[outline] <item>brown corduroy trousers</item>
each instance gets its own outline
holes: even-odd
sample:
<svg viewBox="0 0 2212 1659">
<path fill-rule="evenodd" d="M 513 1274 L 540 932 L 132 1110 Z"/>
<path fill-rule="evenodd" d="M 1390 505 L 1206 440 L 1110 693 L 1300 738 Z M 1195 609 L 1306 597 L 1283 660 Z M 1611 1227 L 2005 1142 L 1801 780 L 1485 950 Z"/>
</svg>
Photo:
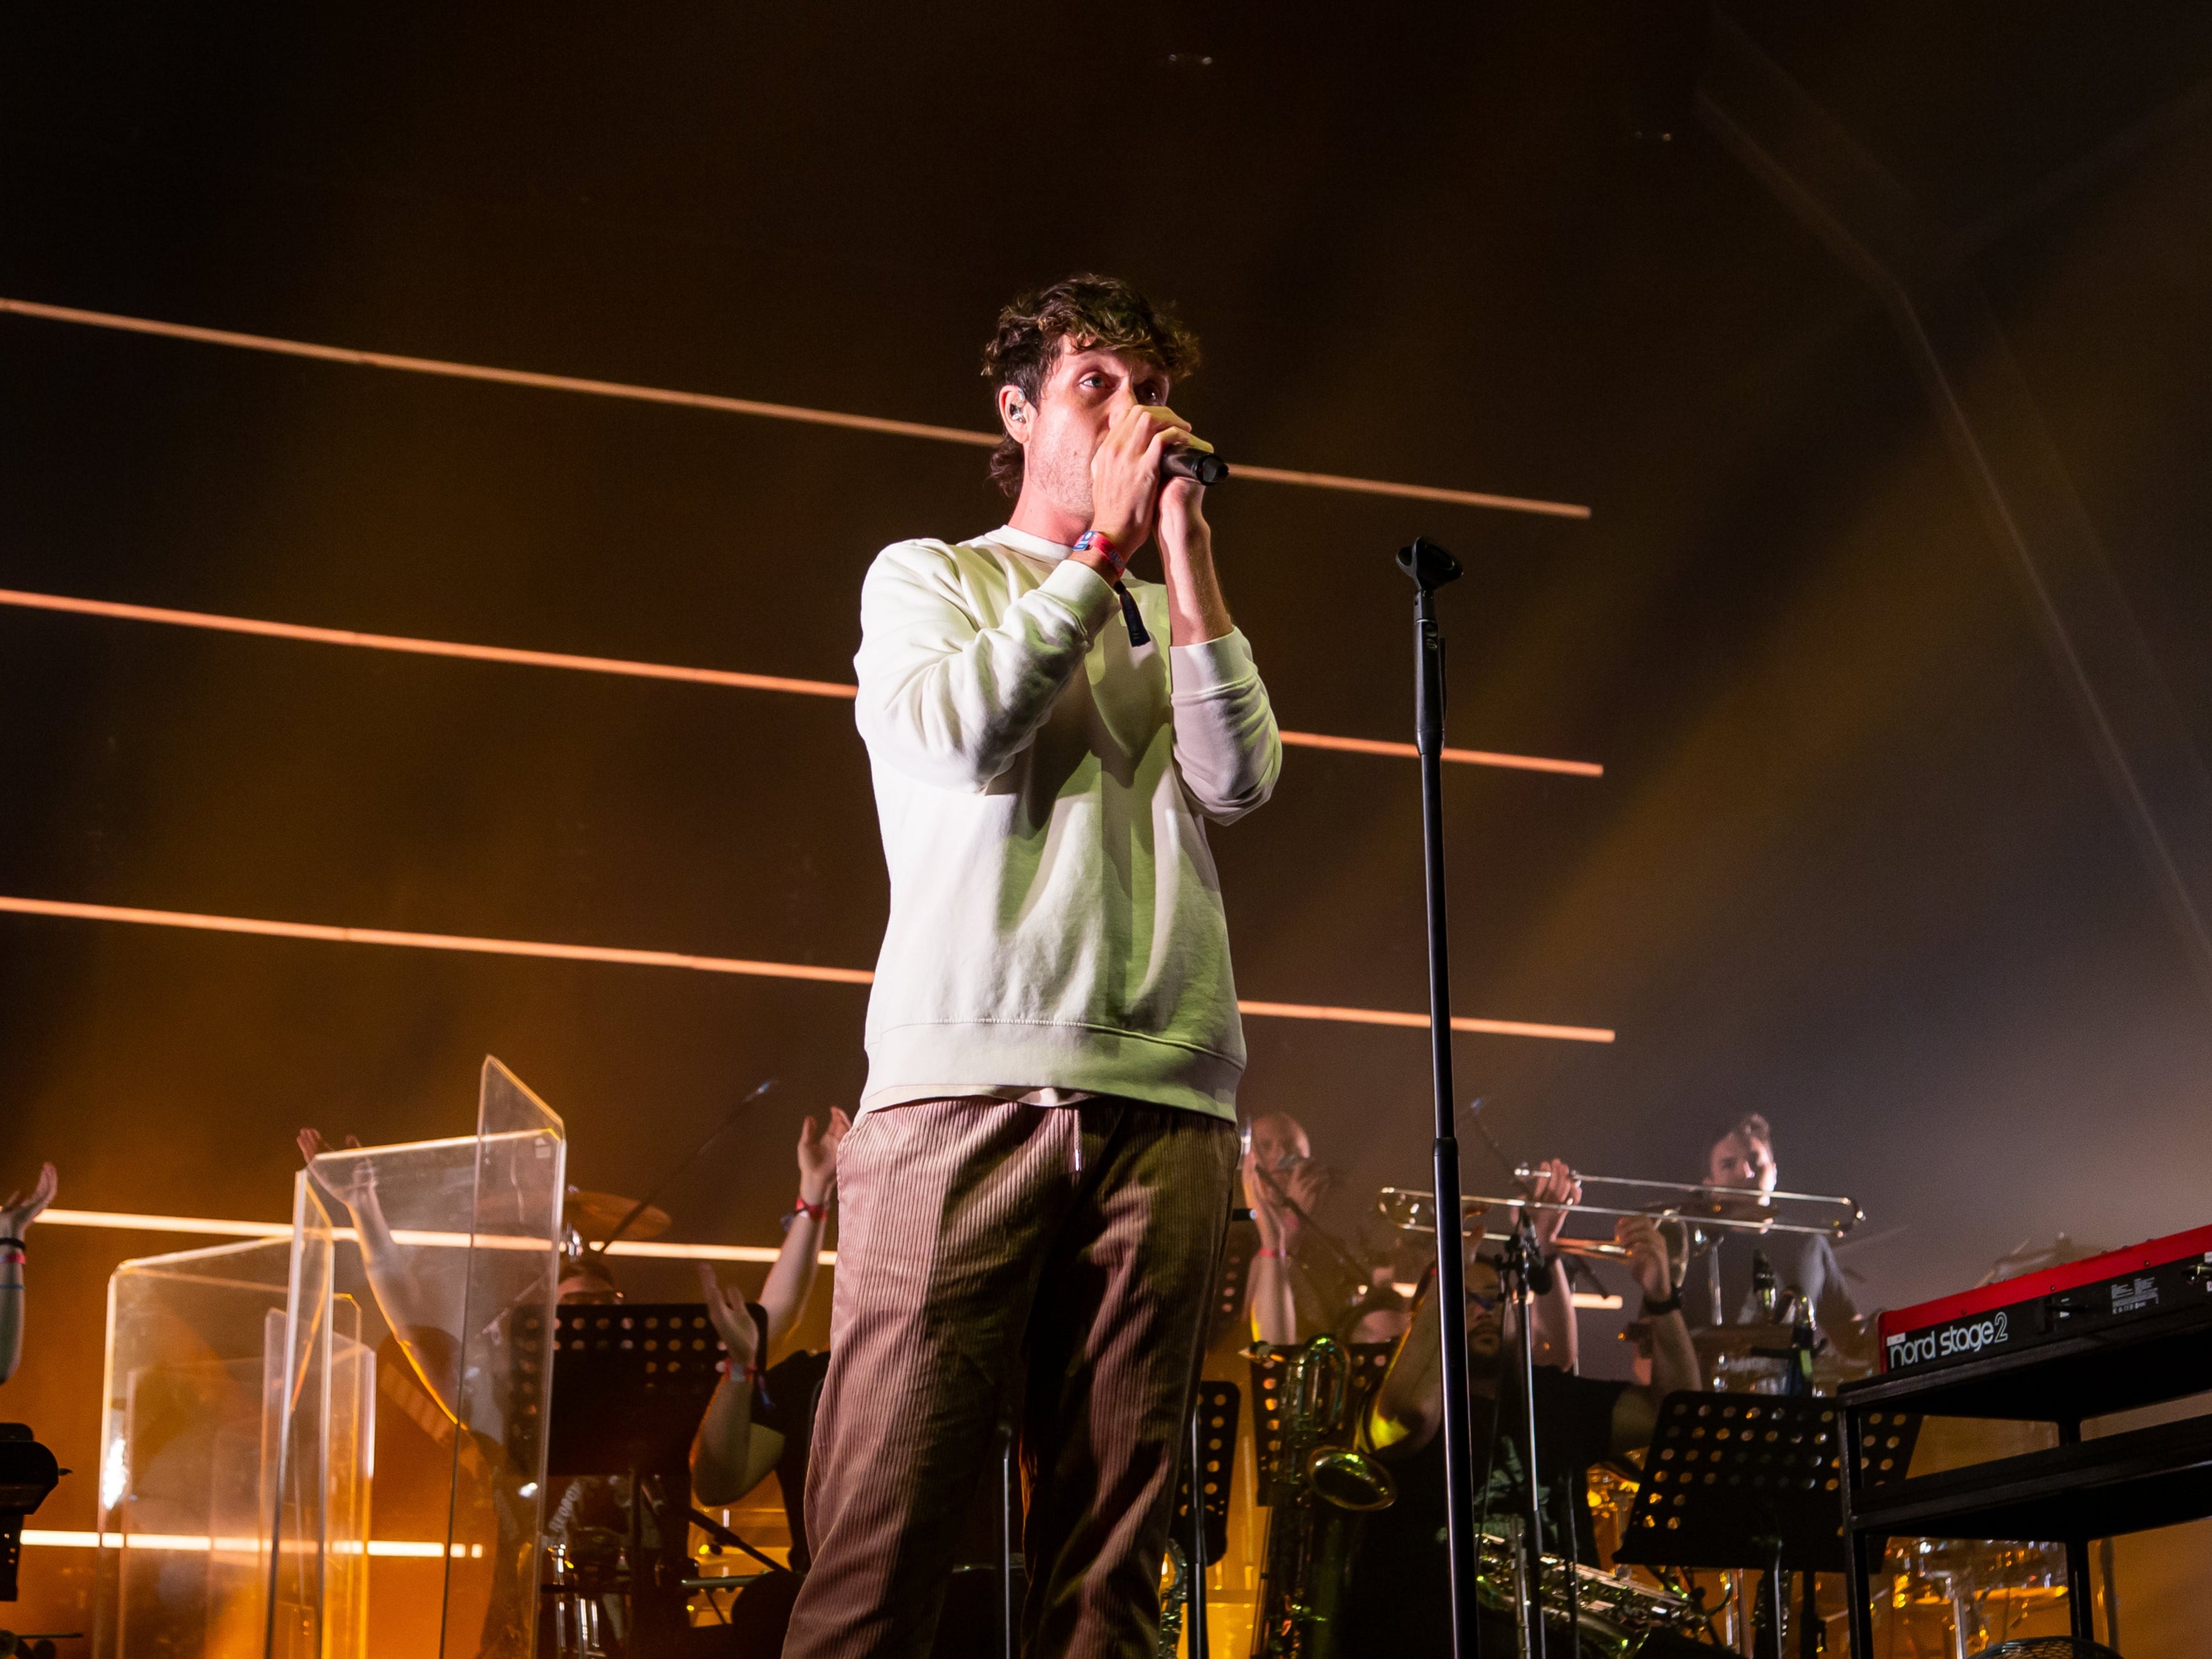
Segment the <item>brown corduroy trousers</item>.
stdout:
<svg viewBox="0 0 2212 1659">
<path fill-rule="evenodd" d="M 1023 1650 L 1035 1659 L 1149 1659 L 1156 1643 L 1158 1583 L 1183 1432 L 1231 1201 L 1237 1145 L 1229 1121 L 1125 1099 L 1106 1097 L 1049 1109 L 973 1098 L 913 1103 L 868 1113 L 843 1141 L 839 1158 L 840 1236 L 829 1370 L 819 1404 L 805 1504 L 813 1562 L 793 1613 L 785 1659 L 854 1659 L 922 1655 L 931 1640 L 962 1522 L 1006 1407 L 1021 1387 L 1023 1444 L 1032 1481 L 1023 1547 L 1031 1583 L 1023 1615 Z"/>
</svg>

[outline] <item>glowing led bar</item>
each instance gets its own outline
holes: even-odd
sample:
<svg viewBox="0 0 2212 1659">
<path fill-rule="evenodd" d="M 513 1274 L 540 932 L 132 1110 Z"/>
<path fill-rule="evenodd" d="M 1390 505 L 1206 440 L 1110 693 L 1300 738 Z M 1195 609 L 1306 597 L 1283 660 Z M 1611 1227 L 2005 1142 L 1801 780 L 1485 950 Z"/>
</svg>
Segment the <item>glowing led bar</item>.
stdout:
<svg viewBox="0 0 2212 1659">
<path fill-rule="evenodd" d="M 387 635 L 0 588 L 0 605 L 118 620 L 135 621 L 263 637 L 507 665 L 558 669 L 847 700 L 856 697 L 857 687 L 850 684 Z M 1445 761 L 1497 768 L 1601 777 L 1604 769 L 1598 763 L 1448 747 L 1441 752 Z M 1286 731 L 1279 734 L 1286 744 L 1367 755 L 1417 757 L 1413 744 Z"/>
<path fill-rule="evenodd" d="M 24 1547 L 58 1548 L 120 1548 L 127 1543 L 131 1549 L 164 1553 L 258 1554 L 264 1547 L 258 1538 L 184 1534 L 100 1533 L 90 1531 L 25 1528 L 21 1537 Z M 334 1555 L 364 1554 L 371 1558 L 436 1559 L 449 1554 L 454 1559 L 482 1559 L 483 1545 L 446 1544 L 433 1540 L 368 1540 L 365 1544 L 359 1540 L 333 1540 L 329 1547 Z"/>
<path fill-rule="evenodd" d="M 665 967 L 747 975 L 862 985 L 872 983 L 872 971 L 690 955 L 676 952 L 360 928 L 0 896 L 0 912 L 348 944 L 362 944 L 639 966 Z M 1429 1016 L 1413 1012 L 1240 1000 L 1239 1012 L 1253 1016 L 1426 1029 Z M 1611 1029 L 1454 1016 L 1454 1031 L 1603 1043 L 1615 1041 Z"/>
<path fill-rule="evenodd" d="M 1378 1025 L 1427 1030 L 1431 1023 L 1428 1014 L 1341 1006 L 1240 1000 L 1239 1012 L 1248 1015 Z M 1450 1026 L 1455 1031 L 1476 1034 L 1511 1036 L 1608 1044 L 1615 1040 L 1615 1032 L 1609 1029 L 1454 1016 Z M 0 899 L 0 909 L 8 902 Z"/>
<path fill-rule="evenodd" d="M 0 589 L 0 605 L 422 655 L 609 674 L 851 700 L 858 688 L 841 683 L 407 637 L 18 591 Z"/>
<path fill-rule="evenodd" d="M 346 944 L 362 944 L 483 954 L 664 968 L 783 979 L 863 985 L 873 982 L 872 971 L 693 955 L 677 952 L 338 927 L 0 896 L 0 911 Z"/>
<path fill-rule="evenodd" d="M 1517 755 L 1502 752 L 1445 747 L 1439 751 L 1443 761 L 1473 765 L 1591 777 L 1603 776 L 1604 766 L 1594 763 Z M 1418 759 L 1419 750 L 1411 743 L 1335 736 L 1285 730 L 1278 733 L 1284 744 L 1354 753 Z"/>
<path fill-rule="evenodd" d="M 289 1224 L 50 1207 L 40 1217 L 40 1225 L 184 1234 L 215 1237 L 286 1238 L 293 1231 Z M 620 1240 L 607 1247 L 607 1255 L 651 1259 L 770 1264 L 778 1259 L 778 1248 L 648 1241 Z M 395 1243 L 434 1248 L 468 1247 L 471 1237 L 462 1232 L 398 1229 L 392 1231 Z M 475 1238 L 479 1247 L 543 1250 L 543 1241 L 487 1234 Z M 333 1238 L 351 1242 L 358 1239 L 352 1227 L 332 1228 Z M 822 1264 L 834 1266 L 837 1252 L 825 1249 L 818 1255 Z"/>
<path fill-rule="evenodd" d="M 52 321 L 362 367 L 652 403 L 983 447 L 995 447 L 1001 434 L 734 398 L 345 348 L 2 298 L 0 312 Z M 1580 520 L 1591 516 L 1587 506 L 1298 471 L 1239 465 L 1236 475 L 1248 479 Z"/>
</svg>

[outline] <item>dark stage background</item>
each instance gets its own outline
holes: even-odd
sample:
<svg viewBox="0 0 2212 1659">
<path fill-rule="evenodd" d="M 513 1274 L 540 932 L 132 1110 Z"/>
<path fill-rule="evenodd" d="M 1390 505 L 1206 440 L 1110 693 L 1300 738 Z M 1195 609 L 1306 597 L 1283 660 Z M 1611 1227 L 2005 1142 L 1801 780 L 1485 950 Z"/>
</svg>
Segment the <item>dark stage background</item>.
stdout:
<svg viewBox="0 0 2212 1659">
<path fill-rule="evenodd" d="M 976 358 L 995 307 L 1020 286 L 1087 267 L 1123 273 L 1182 307 L 1210 361 L 1174 399 L 1232 459 L 1590 503 L 1586 525 L 1242 482 L 1210 501 L 1229 597 L 1288 726 L 1376 738 L 1409 736 L 1408 590 L 1389 556 L 1417 532 L 1458 550 L 1473 574 L 1447 596 L 1457 744 L 1601 761 L 1601 781 L 1452 768 L 1447 782 L 1459 1012 L 1616 1027 L 1613 1047 L 1465 1036 L 1459 1074 L 1513 1152 L 1640 1176 L 1689 1176 L 1708 1131 L 1752 1109 L 1775 1121 L 1785 1183 L 1861 1200 L 1861 1304 L 1893 1304 L 1970 1284 L 2013 1246 L 2060 1231 L 2106 1247 L 2209 1220 L 2212 1012 L 1891 325 L 1865 289 L 1695 121 L 1695 8 L 1181 8 L 1174 18 L 1044 7 L 15 9 L 0 64 L 0 295 L 219 327 L 979 428 L 991 420 Z M 456 663 L 0 609 L 0 892 L 172 909 L 869 966 L 885 893 L 864 757 L 843 702 Z M 0 317 L 0 586 L 399 634 L 848 679 L 861 573 L 884 542 L 1000 523 L 980 450 L 380 373 Z M 498 1054 L 566 1116 L 581 1183 L 635 1194 L 760 1076 L 782 1077 L 751 1141 L 698 1167 L 669 1196 L 684 1240 L 772 1243 L 798 1118 L 858 1092 L 861 990 L 0 916 L 0 1188 L 56 1159 L 67 1206 L 280 1219 L 301 1124 L 388 1141 L 464 1129 L 482 1056 Z M 2211 732 L 2212 124 L 2178 100 L 2212 74 L 2212 14 L 2199 5 L 1767 5 L 1727 7 L 1947 227 L 1998 220 L 1975 260 L 2075 487 L 2199 747 Z M 1416 776 L 1411 762 L 1291 750 L 1274 804 L 1215 838 L 1247 997 L 1407 1009 L 1424 1006 Z M 1349 1194 L 1425 1176 L 1427 1083 L 1419 1033 L 1253 1019 L 1244 1107 L 1298 1114 Z M 34 1235 L 30 1359 L 1 1405 L 93 1468 L 103 1278 L 118 1258 L 190 1242 L 52 1228 Z M 2159 109 L 2182 114 L 2057 191 L 2038 188 Z M 40 1523 L 89 1525 L 89 1474 L 64 1485 Z"/>
</svg>

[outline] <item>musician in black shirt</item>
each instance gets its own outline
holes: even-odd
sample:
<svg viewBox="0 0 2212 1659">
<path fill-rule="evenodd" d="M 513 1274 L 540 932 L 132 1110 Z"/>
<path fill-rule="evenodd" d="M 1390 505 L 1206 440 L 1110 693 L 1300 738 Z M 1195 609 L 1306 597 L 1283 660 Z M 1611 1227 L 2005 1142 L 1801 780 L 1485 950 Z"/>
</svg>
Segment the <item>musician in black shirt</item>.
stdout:
<svg viewBox="0 0 2212 1659">
<path fill-rule="evenodd" d="M 1450 1618 L 1437 1314 L 1431 1277 L 1422 1291 L 1416 1315 L 1362 1421 L 1362 1444 L 1394 1472 L 1399 1493 L 1393 1506 L 1368 1515 L 1343 1601 L 1341 1650 L 1382 1659 L 1425 1659 L 1450 1653 Z M 1591 1463 L 1648 1445 L 1664 1395 L 1699 1386 L 1698 1363 L 1673 1287 L 1666 1248 L 1655 1222 L 1641 1216 L 1621 1218 L 1615 1237 L 1627 1249 L 1654 1334 L 1654 1375 L 1649 1388 L 1595 1381 L 1543 1365 L 1534 1370 L 1537 1462 L 1547 1552 L 1564 1555 L 1568 1527 L 1572 1526 L 1578 1559 L 1595 1565 L 1596 1547 L 1587 1499 L 1587 1474 Z M 1528 1514 L 1526 1409 L 1516 1374 L 1497 1269 L 1486 1258 L 1468 1262 L 1466 1283 L 1476 1508 L 1493 1533 L 1502 1533 L 1506 1517 Z M 1486 1655 L 1510 1654 L 1516 1633 L 1510 1613 L 1486 1611 L 1482 1636 Z"/>
</svg>

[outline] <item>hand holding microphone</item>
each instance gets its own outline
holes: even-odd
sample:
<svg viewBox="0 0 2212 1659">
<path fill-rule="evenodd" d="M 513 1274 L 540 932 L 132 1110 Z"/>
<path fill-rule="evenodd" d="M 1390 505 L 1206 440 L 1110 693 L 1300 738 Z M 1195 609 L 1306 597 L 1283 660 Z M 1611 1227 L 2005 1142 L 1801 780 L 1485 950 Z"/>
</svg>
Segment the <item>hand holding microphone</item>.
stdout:
<svg viewBox="0 0 2212 1659">
<path fill-rule="evenodd" d="M 1217 484 L 1230 477 L 1230 468 L 1206 441 L 1191 436 L 1182 446 L 1169 449 L 1162 463 L 1162 472 L 1168 477 L 1189 479 L 1206 487 Z"/>
</svg>

